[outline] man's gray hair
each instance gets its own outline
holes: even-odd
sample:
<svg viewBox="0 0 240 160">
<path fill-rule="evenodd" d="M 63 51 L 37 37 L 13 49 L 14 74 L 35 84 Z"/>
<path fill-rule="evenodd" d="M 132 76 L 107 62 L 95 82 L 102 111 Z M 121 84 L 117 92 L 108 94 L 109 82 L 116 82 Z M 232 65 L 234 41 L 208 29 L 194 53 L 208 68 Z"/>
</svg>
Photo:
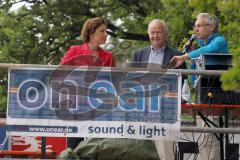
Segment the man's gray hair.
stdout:
<svg viewBox="0 0 240 160">
<path fill-rule="evenodd" d="M 168 28 L 166 22 L 162 20 L 158 19 L 154 19 L 151 21 L 150 22 L 148 25 L 148 30 L 149 28 L 149 26 L 153 24 L 153 23 L 157 23 L 161 25 L 165 30 L 167 32 L 168 32 Z"/>
<path fill-rule="evenodd" d="M 197 19 L 201 18 L 202 17 L 206 18 L 206 23 L 214 26 L 214 32 L 213 30 L 214 33 L 218 32 L 218 28 L 219 24 L 218 19 L 215 15 L 212 15 L 208 13 L 200 13 L 197 15 Z"/>
</svg>

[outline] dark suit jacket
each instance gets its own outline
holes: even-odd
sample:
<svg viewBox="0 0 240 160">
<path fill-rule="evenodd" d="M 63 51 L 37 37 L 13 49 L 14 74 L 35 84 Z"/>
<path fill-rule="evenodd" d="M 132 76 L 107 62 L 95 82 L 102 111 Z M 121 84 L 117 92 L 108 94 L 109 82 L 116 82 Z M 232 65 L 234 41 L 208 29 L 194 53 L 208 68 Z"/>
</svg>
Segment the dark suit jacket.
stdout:
<svg viewBox="0 0 240 160">
<path fill-rule="evenodd" d="M 144 48 L 137 51 L 134 54 L 132 62 L 132 67 L 141 68 L 146 68 L 147 66 L 148 61 L 151 50 L 151 46 Z M 169 63 L 172 57 L 177 55 L 181 55 L 181 52 L 180 52 L 175 49 L 171 48 L 167 46 L 166 45 L 164 52 L 163 60 L 162 64 L 162 68 L 169 68 Z M 186 64 L 184 63 L 183 65 L 178 68 L 185 69 L 186 69 Z"/>
</svg>

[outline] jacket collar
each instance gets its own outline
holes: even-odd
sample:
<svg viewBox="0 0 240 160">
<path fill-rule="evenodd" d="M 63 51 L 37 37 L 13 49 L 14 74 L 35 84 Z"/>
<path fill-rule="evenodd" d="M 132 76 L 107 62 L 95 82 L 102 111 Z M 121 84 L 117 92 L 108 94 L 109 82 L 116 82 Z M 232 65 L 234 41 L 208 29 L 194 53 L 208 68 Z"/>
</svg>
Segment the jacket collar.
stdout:
<svg viewBox="0 0 240 160">
<path fill-rule="evenodd" d="M 199 39 L 198 42 L 201 47 L 202 46 L 208 45 L 215 37 L 220 36 L 220 34 L 219 33 L 215 33 L 211 35 L 208 37 L 206 44 L 203 40 Z"/>
</svg>

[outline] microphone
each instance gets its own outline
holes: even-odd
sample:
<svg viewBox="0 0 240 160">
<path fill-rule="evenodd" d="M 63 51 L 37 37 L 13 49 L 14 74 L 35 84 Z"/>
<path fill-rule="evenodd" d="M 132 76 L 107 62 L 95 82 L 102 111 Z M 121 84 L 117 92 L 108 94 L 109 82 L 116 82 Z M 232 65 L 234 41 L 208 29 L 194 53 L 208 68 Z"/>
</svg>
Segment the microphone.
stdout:
<svg viewBox="0 0 240 160">
<path fill-rule="evenodd" d="M 189 50 L 192 45 L 192 44 L 196 38 L 196 36 L 197 35 L 193 34 L 190 39 L 189 39 L 184 47 L 183 53 L 185 53 Z"/>
</svg>

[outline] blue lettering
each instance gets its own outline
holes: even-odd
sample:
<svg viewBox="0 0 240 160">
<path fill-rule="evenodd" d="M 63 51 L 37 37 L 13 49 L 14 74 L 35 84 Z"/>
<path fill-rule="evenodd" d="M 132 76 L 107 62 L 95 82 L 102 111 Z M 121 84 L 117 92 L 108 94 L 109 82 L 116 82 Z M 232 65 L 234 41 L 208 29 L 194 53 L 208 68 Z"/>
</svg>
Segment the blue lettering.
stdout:
<svg viewBox="0 0 240 160">
<path fill-rule="evenodd" d="M 123 91 L 123 93 L 119 95 L 120 99 L 120 106 L 123 110 L 132 111 L 144 111 L 144 103 L 145 101 L 144 90 L 143 86 L 138 83 L 134 82 L 124 82 L 122 83 L 121 84 L 121 88 Z"/>
<path fill-rule="evenodd" d="M 17 95 L 18 102 L 19 102 L 21 106 L 30 109 L 35 109 L 42 106 L 45 103 L 47 95 L 47 91 L 43 83 L 37 80 L 30 80 L 22 83 L 19 87 L 19 91 Z"/>
<path fill-rule="evenodd" d="M 160 84 L 160 85 L 156 83 L 153 83 L 149 86 L 150 90 L 150 112 L 159 112 L 160 105 L 160 101 L 161 99 L 160 100 L 161 95 L 167 91 L 168 87 L 168 85 L 164 83 Z"/>
<path fill-rule="evenodd" d="M 87 99 L 91 107 L 94 108 L 104 110 L 113 110 L 117 105 L 117 101 L 116 92 L 114 87 L 113 84 L 108 82 L 109 81 L 100 80 L 102 81 L 98 81 L 94 82 L 91 86 L 88 87 L 90 88 Z"/>
</svg>

